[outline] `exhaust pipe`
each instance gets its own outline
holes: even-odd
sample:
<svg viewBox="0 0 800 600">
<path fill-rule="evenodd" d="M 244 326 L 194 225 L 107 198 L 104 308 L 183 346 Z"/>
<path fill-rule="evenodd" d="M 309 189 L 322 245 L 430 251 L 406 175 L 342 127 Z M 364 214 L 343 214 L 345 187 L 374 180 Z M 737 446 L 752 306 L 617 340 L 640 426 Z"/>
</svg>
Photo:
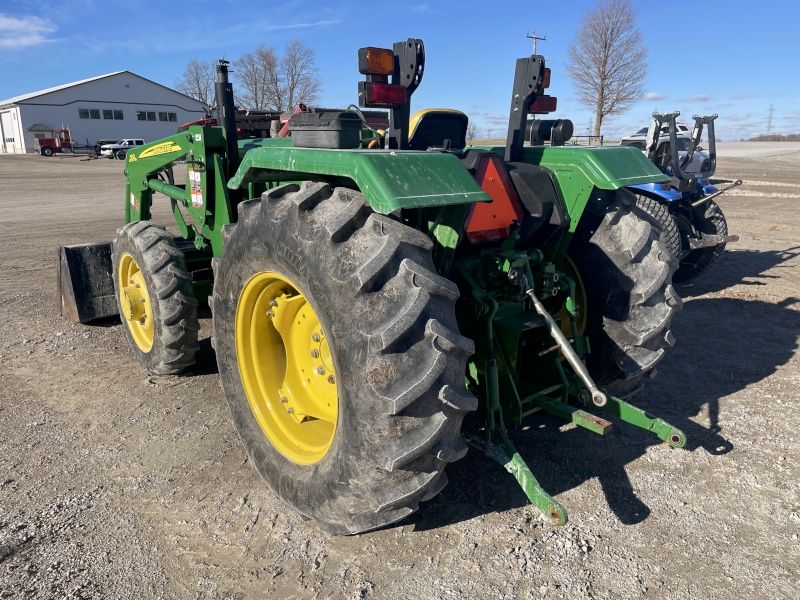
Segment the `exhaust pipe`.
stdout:
<svg viewBox="0 0 800 600">
<path fill-rule="evenodd" d="M 231 177 L 239 165 L 238 136 L 236 122 L 236 111 L 232 86 L 228 77 L 228 68 L 229 62 L 221 58 L 216 66 L 217 80 L 215 85 L 216 99 L 218 114 L 218 123 L 224 128 L 226 133 L 228 160 L 228 171 L 227 176 Z"/>
</svg>

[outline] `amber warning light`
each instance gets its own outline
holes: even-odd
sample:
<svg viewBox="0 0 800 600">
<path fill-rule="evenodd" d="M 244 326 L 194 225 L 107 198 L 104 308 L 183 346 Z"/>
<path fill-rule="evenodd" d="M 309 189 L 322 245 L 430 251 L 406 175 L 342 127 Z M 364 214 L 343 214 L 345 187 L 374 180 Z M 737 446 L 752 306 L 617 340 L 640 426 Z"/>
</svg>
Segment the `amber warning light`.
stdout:
<svg viewBox="0 0 800 600">
<path fill-rule="evenodd" d="M 392 50 L 369 47 L 359 49 L 358 53 L 359 73 L 366 75 L 382 75 L 387 76 L 393 74 L 394 70 L 394 53 Z"/>
</svg>

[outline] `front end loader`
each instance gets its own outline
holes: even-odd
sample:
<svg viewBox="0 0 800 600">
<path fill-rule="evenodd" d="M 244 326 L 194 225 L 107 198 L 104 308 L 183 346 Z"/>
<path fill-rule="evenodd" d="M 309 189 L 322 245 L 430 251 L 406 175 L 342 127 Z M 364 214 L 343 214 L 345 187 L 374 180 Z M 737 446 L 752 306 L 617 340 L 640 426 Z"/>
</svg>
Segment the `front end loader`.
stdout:
<svg viewBox="0 0 800 600">
<path fill-rule="evenodd" d="M 644 154 L 660 171 L 670 177 L 670 184 L 647 183 L 630 186 L 630 190 L 637 196 L 637 205 L 662 223 L 661 241 L 679 262 L 679 268 L 674 277 L 675 282 L 689 283 L 708 271 L 721 259 L 727 243 L 739 241 L 738 235 L 729 235 L 726 218 L 715 199 L 731 189 L 742 185 L 741 179 L 720 190 L 709 181 L 716 171 L 716 143 L 714 123 L 718 115 L 692 117 L 695 123 L 690 136 L 678 135 L 677 118 L 681 112 L 663 114 L 655 113 L 644 143 Z M 708 153 L 704 154 L 700 142 L 705 127 L 708 132 Z M 662 139 L 662 133 L 667 133 L 666 139 Z"/>
<path fill-rule="evenodd" d="M 517 60 L 506 147 L 466 148 L 467 117 L 458 111 L 439 109 L 410 114 L 410 101 L 425 72 L 423 41 L 411 38 L 387 49 L 368 47 L 359 52 L 359 109 L 291 117 L 292 137 L 237 141 L 233 94 L 224 60 L 217 67 L 221 127 L 195 127 L 127 154 L 124 225 L 108 248 L 106 270 L 73 264 L 61 271 L 97 274 L 85 288 L 112 291 L 135 357 L 152 374 L 177 374 L 193 363 L 197 349 L 198 303 L 207 301 L 213 313 L 213 344 L 223 390 L 251 464 L 282 499 L 330 534 L 356 534 L 402 520 L 447 485 L 446 465 L 466 455 L 468 442 L 498 460 L 518 481 L 531 501 L 556 526 L 567 521 L 565 509 L 541 487 L 507 435 L 507 427 L 543 410 L 602 435 L 613 427 L 606 414 L 647 430 L 674 448 L 686 444 L 684 433 L 624 401 L 641 387 L 674 339 L 668 326 L 682 302 L 670 284 L 676 263 L 659 241 L 660 223 L 638 208 L 626 186 L 670 181 L 635 149 L 563 147 L 572 124 L 528 118 L 555 110 L 556 99 L 545 94 L 551 76 L 541 55 Z M 149 219 L 155 191 L 170 199 L 180 238 Z M 368 126 L 360 108 L 390 109 L 388 133 Z M 88 302 L 69 280 L 62 284 L 62 297 L 103 310 L 104 302 Z M 174 181 L 174 164 L 186 163 L 183 182 Z M 66 262 L 83 255 L 65 248 Z"/>
</svg>

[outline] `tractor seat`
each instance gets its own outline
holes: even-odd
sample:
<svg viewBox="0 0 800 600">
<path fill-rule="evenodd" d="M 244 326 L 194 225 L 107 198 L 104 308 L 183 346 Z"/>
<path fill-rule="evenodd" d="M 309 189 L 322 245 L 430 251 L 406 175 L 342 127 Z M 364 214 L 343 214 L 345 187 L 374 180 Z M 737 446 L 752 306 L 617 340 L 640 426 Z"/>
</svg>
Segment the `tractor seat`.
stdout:
<svg viewBox="0 0 800 600">
<path fill-rule="evenodd" d="M 463 112 L 451 109 L 437 109 L 433 108 L 418 111 L 410 118 L 408 149 L 415 150 L 442 149 L 445 139 L 450 140 L 451 148 L 456 151 L 462 151 L 466 145 L 466 134 L 468 123 L 468 117 Z"/>
</svg>

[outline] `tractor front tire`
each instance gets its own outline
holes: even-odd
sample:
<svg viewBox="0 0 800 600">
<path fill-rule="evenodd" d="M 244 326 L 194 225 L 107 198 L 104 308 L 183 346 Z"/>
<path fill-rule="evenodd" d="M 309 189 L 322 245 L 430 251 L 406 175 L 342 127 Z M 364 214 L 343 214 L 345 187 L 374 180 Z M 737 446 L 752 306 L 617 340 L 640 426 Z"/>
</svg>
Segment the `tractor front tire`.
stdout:
<svg viewBox="0 0 800 600">
<path fill-rule="evenodd" d="M 679 225 L 683 225 L 686 229 L 686 234 L 696 236 L 695 232 L 724 236 L 728 236 L 728 229 L 726 219 L 720 207 L 713 200 L 709 200 L 703 205 L 696 207 L 690 207 L 692 214 L 692 225 L 684 217 L 680 217 Z M 720 260 L 727 244 L 720 245 L 693 250 L 681 259 L 679 268 L 674 277 L 675 283 L 687 283 L 699 277 L 708 271 Z"/>
<path fill-rule="evenodd" d="M 193 295 L 191 274 L 187 270 L 184 254 L 176 248 L 174 237 L 162 226 L 146 220 L 122 226 L 113 242 L 112 258 L 115 290 L 121 318 L 133 352 L 141 364 L 153 375 L 178 374 L 195 362 L 199 324 L 197 313 L 198 302 Z"/>
<path fill-rule="evenodd" d="M 477 409 L 477 400 L 466 390 L 464 374 L 467 358 L 474 352 L 473 342 L 458 333 L 455 314 L 458 287 L 436 274 L 431 255 L 432 243 L 426 235 L 389 217 L 374 213 L 360 192 L 319 183 L 282 185 L 238 206 L 238 223 L 223 227 L 225 243 L 220 259 L 214 259 L 215 285 L 211 300 L 216 354 L 222 386 L 250 463 L 276 494 L 301 514 L 315 520 L 328 535 L 356 534 L 397 522 L 416 510 L 420 502 L 434 497 L 446 484 L 445 466 L 468 452 L 459 432 L 465 413 Z"/>
<path fill-rule="evenodd" d="M 659 240 L 659 223 L 648 213 L 637 206 L 635 194 L 620 188 L 608 202 L 602 198 L 592 199 L 584 212 L 569 249 L 569 255 L 577 266 L 588 297 L 586 333 L 591 341 L 591 352 L 588 357 L 589 370 L 598 384 L 617 397 L 628 397 L 642 388 L 644 378 L 651 378 L 655 373 L 654 368 L 664 355 L 665 348 L 674 344 L 674 338 L 669 328 L 673 314 L 682 307 L 682 301 L 671 284 L 677 261 Z"/>
</svg>

